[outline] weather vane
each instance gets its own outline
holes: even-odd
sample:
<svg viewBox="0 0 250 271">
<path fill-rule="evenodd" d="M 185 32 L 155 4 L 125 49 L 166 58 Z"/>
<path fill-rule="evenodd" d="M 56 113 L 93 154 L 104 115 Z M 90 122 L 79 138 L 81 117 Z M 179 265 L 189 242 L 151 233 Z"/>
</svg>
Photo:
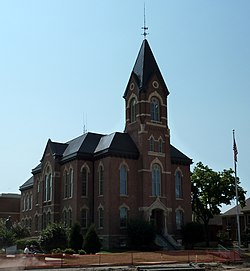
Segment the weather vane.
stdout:
<svg viewBox="0 0 250 271">
<path fill-rule="evenodd" d="M 146 18 L 145 5 L 145 1 L 144 3 L 144 26 L 142 27 L 143 31 L 143 34 L 141 34 L 145 37 L 143 38 L 146 39 L 146 37 L 148 34 L 147 29 L 148 31 L 148 27 L 146 27 Z"/>
</svg>

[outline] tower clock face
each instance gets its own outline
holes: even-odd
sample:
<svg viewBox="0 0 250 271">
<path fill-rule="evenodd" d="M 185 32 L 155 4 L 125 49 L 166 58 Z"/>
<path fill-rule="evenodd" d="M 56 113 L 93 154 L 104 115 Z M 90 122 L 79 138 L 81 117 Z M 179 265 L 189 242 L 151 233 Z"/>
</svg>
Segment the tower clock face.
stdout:
<svg viewBox="0 0 250 271">
<path fill-rule="evenodd" d="M 159 87 L 159 83 L 157 81 L 153 81 L 152 84 L 152 86 L 156 89 L 160 88 Z"/>
</svg>

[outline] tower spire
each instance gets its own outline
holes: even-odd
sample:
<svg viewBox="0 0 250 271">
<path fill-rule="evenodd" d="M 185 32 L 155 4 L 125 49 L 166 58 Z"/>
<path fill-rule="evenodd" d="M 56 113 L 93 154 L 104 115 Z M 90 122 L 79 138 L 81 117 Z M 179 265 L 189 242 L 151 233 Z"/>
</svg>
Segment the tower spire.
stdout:
<svg viewBox="0 0 250 271">
<path fill-rule="evenodd" d="M 146 25 L 146 15 L 145 2 L 144 3 L 144 24 L 142 28 L 143 30 L 143 34 L 141 34 L 145 37 L 143 38 L 146 39 L 146 37 L 148 34 L 147 29 L 148 31 L 148 27 Z"/>
</svg>

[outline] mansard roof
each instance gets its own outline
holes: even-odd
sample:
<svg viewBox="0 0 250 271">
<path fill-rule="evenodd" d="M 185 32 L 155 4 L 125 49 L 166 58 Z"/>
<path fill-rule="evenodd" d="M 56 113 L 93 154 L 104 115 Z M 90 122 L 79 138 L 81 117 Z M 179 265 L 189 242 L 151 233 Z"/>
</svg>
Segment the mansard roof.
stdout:
<svg viewBox="0 0 250 271">
<path fill-rule="evenodd" d="M 171 161 L 173 164 L 180 164 L 189 165 L 193 163 L 192 160 L 172 145 L 170 145 L 170 149 Z"/>
<path fill-rule="evenodd" d="M 139 88 L 141 90 L 145 91 L 147 86 L 148 81 L 150 80 L 153 75 L 156 75 L 160 82 L 160 83 L 165 90 L 168 96 L 169 92 L 164 80 L 157 63 L 150 47 L 148 41 L 144 39 L 139 52 L 134 66 L 131 74 L 130 79 L 133 75 L 136 77 Z M 125 91 L 124 96 L 125 98 L 128 89 L 128 85 Z"/>
<path fill-rule="evenodd" d="M 78 158 L 92 160 L 96 158 L 100 158 L 107 155 L 125 157 L 134 159 L 138 158 L 139 154 L 138 150 L 135 144 L 129 135 L 130 134 L 117 132 L 107 135 L 100 134 L 88 132 L 65 143 L 54 142 L 49 139 L 44 152 L 41 162 L 42 162 L 45 156 L 45 153 L 49 151 L 53 157 L 58 158 L 61 163 Z M 41 171 L 41 163 L 33 169 L 33 173 Z"/>
<path fill-rule="evenodd" d="M 95 156 L 103 155 L 109 153 L 110 155 L 117 156 L 121 156 L 131 158 L 138 158 L 139 154 L 137 147 L 132 139 L 128 133 L 124 133 L 116 132 L 115 133 L 108 135 L 102 137 L 97 146 L 95 150 Z"/>
</svg>

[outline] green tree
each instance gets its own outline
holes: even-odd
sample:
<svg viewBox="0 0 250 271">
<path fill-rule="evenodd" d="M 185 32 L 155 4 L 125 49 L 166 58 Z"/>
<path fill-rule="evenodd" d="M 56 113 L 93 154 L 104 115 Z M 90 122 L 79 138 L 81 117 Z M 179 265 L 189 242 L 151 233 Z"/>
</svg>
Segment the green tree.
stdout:
<svg viewBox="0 0 250 271">
<path fill-rule="evenodd" d="M 30 236 L 30 234 L 29 230 L 21 225 L 21 223 L 16 222 L 10 227 L 9 228 L 6 224 L 6 220 L 4 219 L 0 219 L 0 247 L 7 247 L 15 244 L 16 242 L 16 240 L 18 240 L 22 238 Z"/>
<path fill-rule="evenodd" d="M 1 247 L 3 248 L 7 248 L 5 247 L 11 246 L 15 244 L 15 240 L 16 240 L 14 235 L 13 232 L 3 228 L 3 229 L 0 230 L 0 249 Z"/>
<path fill-rule="evenodd" d="M 79 223 L 75 223 L 71 229 L 70 233 L 69 242 L 70 247 L 76 251 L 76 252 L 81 249 L 82 249 L 83 243 L 83 237 L 81 233 L 81 228 Z"/>
<path fill-rule="evenodd" d="M 138 219 L 134 220 L 130 220 L 128 224 L 128 229 L 129 245 L 134 249 L 144 249 L 152 247 L 154 243 L 155 235 L 155 231 L 153 225 L 149 222 L 142 219 Z"/>
<path fill-rule="evenodd" d="M 31 236 L 30 235 L 30 232 L 28 228 L 21 225 L 21 223 L 16 223 L 18 222 L 14 223 L 12 228 L 11 230 L 13 233 L 16 239 L 21 239 L 27 237 Z"/>
<path fill-rule="evenodd" d="M 6 224 L 4 219 L 0 219 L 0 248 L 5 248 L 14 244 L 15 242 L 15 235 L 12 231 L 11 229 L 7 229 Z"/>
<path fill-rule="evenodd" d="M 86 253 L 90 254 L 90 253 L 94 254 L 100 251 L 101 245 L 100 239 L 99 238 L 96 232 L 95 225 L 93 224 L 91 224 L 86 234 L 84 241 L 83 248 L 86 252 Z"/>
<path fill-rule="evenodd" d="M 191 176 L 192 190 L 192 205 L 193 211 L 196 216 L 196 220 L 203 223 L 205 228 L 206 238 L 206 243 L 209 247 L 209 237 L 208 230 L 209 220 L 214 217 L 214 215 L 220 214 L 220 209 L 223 204 L 229 205 L 230 203 L 235 197 L 236 192 L 234 172 L 232 169 L 225 169 L 221 172 L 217 172 L 199 162 L 196 165 Z M 239 179 L 237 179 L 238 194 L 238 198 L 241 206 L 245 206 L 245 195 L 246 191 L 241 187 Z"/>
<path fill-rule="evenodd" d="M 41 248 L 47 252 L 49 252 L 56 248 L 64 249 L 67 248 L 68 242 L 68 238 L 66 229 L 64 228 L 62 224 L 52 223 L 54 224 L 49 224 L 41 233 L 40 238 L 39 236 L 39 241 Z"/>
</svg>

